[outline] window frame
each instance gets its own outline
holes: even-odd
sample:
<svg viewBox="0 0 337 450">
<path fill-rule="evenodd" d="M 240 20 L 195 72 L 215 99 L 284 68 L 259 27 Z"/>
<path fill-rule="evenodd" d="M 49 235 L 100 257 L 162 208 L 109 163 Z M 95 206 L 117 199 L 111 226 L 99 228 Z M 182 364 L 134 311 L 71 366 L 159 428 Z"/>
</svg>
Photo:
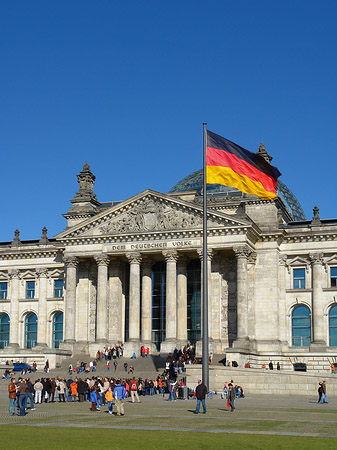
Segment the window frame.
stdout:
<svg viewBox="0 0 337 450">
<path fill-rule="evenodd" d="M 333 288 L 337 288 L 337 266 L 330 266 L 330 287 Z M 335 269 L 336 271 L 336 275 L 333 276 L 332 274 L 332 270 Z M 333 278 L 335 280 L 335 284 L 332 283 Z"/>
<path fill-rule="evenodd" d="M 8 282 L 6 281 L 0 281 L 0 300 L 7 300 L 8 296 Z M 6 285 L 6 287 L 4 290 L 2 286 L 2 285 Z"/>
<path fill-rule="evenodd" d="M 53 297 L 56 298 L 63 298 L 64 288 L 64 280 L 62 279 L 54 279 L 54 288 Z M 62 287 L 56 287 L 56 282 L 62 282 Z M 59 294 L 61 295 L 56 295 Z"/>
<path fill-rule="evenodd" d="M 293 275 L 292 279 L 293 283 L 293 289 L 306 289 L 306 268 L 302 267 L 294 267 L 292 270 L 292 275 Z M 304 276 L 302 277 L 295 277 L 295 272 L 300 270 L 303 271 Z M 296 287 L 296 282 L 299 282 L 299 285 L 297 286 Z M 302 287 L 302 282 L 300 281 L 303 281 L 303 285 Z"/>
<path fill-rule="evenodd" d="M 34 299 L 35 297 L 35 290 L 36 286 L 35 284 L 35 280 L 27 280 L 26 283 L 26 299 Z M 33 283 L 33 288 L 29 288 L 29 283 Z"/>
</svg>

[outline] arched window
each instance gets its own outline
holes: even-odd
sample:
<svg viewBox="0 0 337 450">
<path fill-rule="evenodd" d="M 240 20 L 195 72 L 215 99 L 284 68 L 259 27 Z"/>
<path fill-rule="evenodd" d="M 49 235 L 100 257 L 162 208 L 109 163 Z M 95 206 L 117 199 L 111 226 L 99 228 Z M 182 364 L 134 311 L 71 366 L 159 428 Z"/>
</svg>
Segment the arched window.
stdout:
<svg viewBox="0 0 337 450">
<path fill-rule="evenodd" d="M 303 305 L 298 305 L 293 309 L 292 316 L 292 346 L 299 347 L 309 347 L 311 340 L 311 316 L 309 308 Z"/>
<path fill-rule="evenodd" d="M 10 320 L 9 316 L 5 313 L 0 316 L 0 349 L 3 349 L 8 346 L 9 340 Z"/>
<path fill-rule="evenodd" d="M 337 347 L 337 305 L 336 305 L 332 307 L 331 308 L 329 312 L 329 346 L 336 347 Z"/>
<path fill-rule="evenodd" d="M 35 345 L 36 347 L 37 339 L 37 317 L 35 313 L 30 313 L 26 316 L 25 323 L 25 348 L 29 349 L 34 347 Z"/>
<path fill-rule="evenodd" d="M 53 320 L 53 348 L 59 348 L 59 344 L 63 341 L 63 312 L 58 312 L 54 315 Z"/>
</svg>

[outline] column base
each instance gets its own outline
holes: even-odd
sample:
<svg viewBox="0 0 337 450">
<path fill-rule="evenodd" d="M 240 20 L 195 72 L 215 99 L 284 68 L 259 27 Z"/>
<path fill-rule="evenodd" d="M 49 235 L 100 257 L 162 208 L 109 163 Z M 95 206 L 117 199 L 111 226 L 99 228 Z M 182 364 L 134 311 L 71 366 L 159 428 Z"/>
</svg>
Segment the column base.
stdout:
<svg viewBox="0 0 337 450">
<path fill-rule="evenodd" d="M 326 352 L 327 346 L 325 341 L 321 340 L 317 341 L 319 340 L 312 342 L 309 349 L 310 351 L 311 352 Z"/>
<path fill-rule="evenodd" d="M 172 353 L 172 355 L 176 346 L 178 349 L 179 343 L 176 339 L 165 339 L 162 343 L 161 341 L 160 349 L 160 353 L 163 354 L 168 354 Z"/>
<path fill-rule="evenodd" d="M 16 349 L 20 347 L 18 343 L 9 343 L 7 347 L 4 348 Z"/>
<path fill-rule="evenodd" d="M 241 349 L 244 350 L 248 350 L 250 347 L 250 341 L 248 337 L 239 337 L 241 338 L 237 338 L 233 343 L 233 348 L 237 350 Z"/>
<path fill-rule="evenodd" d="M 132 354 L 135 353 L 137 357 L 141 356 L 140 351 L 141 344 L 139 339 L 131 339 L 124 344 L 124 349 L 123 356 L 129 358 L 131 358 Z"/>
<path fill-rule="evenodd" d="M 49 346 L 45 343 L 40 343 L 38 342 L 34 348 L 38 347 L 45 348 Z"/>
</svg>

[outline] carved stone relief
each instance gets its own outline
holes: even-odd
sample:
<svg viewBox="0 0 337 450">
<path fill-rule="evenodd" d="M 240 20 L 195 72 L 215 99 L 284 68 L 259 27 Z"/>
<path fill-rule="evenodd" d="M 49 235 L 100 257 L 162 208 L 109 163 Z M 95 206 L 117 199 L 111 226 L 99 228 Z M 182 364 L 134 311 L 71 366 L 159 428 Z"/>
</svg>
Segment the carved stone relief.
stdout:
<svg viewBox="0 0 337 450">
<path fill-rule="evenodd" d="M 184 229 L 202 228 L 202 214 L 197 211 L 183 209 L 182 207 L 174 207 L 164 202 L 151 198 L 147 198 L 125 211 L 120 213 L 103 225 L 99 227 L 101 234 L 121 233 L 130 232 L 141 232 Z M 218 226 L 223 224 L 224 220 L 209 217 L 208 222 L 209 226 Z M 85 234 L 91 234 L 90 230 Z"/>
</svg>

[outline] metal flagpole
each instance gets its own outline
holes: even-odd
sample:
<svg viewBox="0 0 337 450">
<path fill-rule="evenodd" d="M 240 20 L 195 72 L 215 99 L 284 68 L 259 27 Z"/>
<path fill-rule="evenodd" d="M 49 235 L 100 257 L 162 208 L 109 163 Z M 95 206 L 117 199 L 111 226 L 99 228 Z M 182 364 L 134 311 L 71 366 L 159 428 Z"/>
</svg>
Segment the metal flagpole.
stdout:
<svg viewBox="0 0 337 450">
<path fill-rule="evenodd" d="M 208 320 L 208 283 L 207 260 L 207 195 L 206 172 L 206 159 L 207 137 L 207 132 L 206 127 L 207 123 L 203 123 L 203 195 L 203 247 L 202 268 L 203 272 L 202 301 L 202 313 L 203 311 L 202 320 L 202 380 L 209 390 L 209 365 Z"/>
</svg>

